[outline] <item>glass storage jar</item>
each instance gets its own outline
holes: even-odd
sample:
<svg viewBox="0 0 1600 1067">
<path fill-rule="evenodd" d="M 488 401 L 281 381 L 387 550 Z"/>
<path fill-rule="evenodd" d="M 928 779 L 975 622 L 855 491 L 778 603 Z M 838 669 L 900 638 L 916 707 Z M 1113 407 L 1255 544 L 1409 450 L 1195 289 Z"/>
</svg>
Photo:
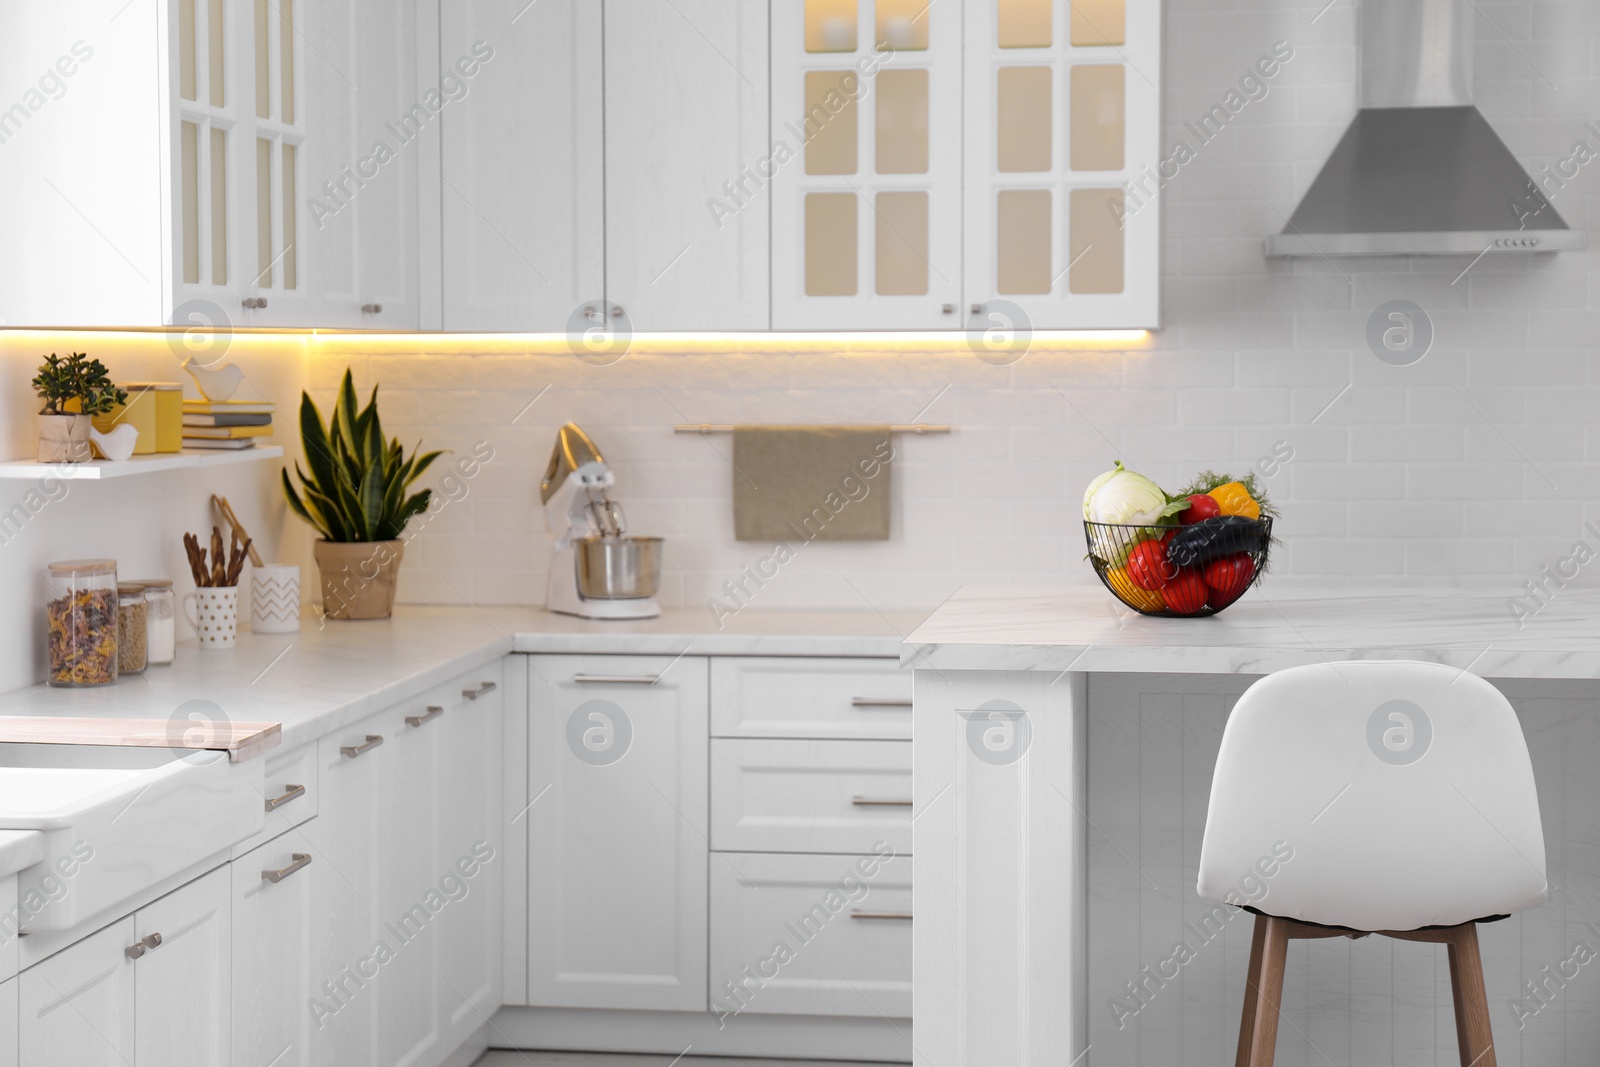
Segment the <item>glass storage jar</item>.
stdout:
<svg viewBox="0 0 1600 1067">
<path fill-rule="evenodd" d="M 46 614 L 47 618 L 48 684 L 70 688 L 112 684 L 118 676 L 118 598 L 115 560 L 90 559 L 48 563 Z"/>
<path fill-rule="evenodd" d="M 175 600 L 172 581 L 167 579 L 139 579 L 139 583 L 145 587 L 147 648 L 146 665 L 170 665 L 174 659 L 176 637 L 175 614 Z"/>
<path fill-rule="evenodd" d="M 145 669 L 147 657 L 147 608 L 144 585 L 130 582 L 119 582 L 117 587 L 118 597 L 118 673 L 138 673 Z"/>
</svg>

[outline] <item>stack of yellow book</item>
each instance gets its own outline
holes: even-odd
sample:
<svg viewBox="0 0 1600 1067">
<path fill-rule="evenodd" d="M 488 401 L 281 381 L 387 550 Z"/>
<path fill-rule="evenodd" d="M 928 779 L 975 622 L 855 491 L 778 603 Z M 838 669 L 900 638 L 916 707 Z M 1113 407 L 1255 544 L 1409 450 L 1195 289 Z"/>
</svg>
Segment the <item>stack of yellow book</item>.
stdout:
<svg viewBox="0 0 1600 1067">
<path fill-rule="evenodd" d="M 187 399 L 183 400 L 183 447 L 188 448 L 211 449 L 241 449 L 253 447 L 257 438 L 268 437 L 272 432 L 271 419 L 273 405 L 264 401 L 216 401 Z"/>
</svg>

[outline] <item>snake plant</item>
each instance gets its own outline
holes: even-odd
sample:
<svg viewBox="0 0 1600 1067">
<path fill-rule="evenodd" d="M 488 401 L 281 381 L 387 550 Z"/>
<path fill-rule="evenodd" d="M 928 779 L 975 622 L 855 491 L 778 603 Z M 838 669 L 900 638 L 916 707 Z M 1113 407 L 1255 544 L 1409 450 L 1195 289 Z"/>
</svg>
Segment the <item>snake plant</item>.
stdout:
<svg viewBox="0 0 1600 1067">
<path fill-rule="evenodd" d="M 341 383 L 332 420 L 325 426 L 320 412 L 308 393 L 302 393 L 300 428 L 309 476 L 296 461 L 296 471 L 305 496 L 297 492 L 286 469 L 281 474 L 289 507 L 330 542 L 372 542 L 398 539 L 409 519 L 426 510 L 431 496 L 429 488 L 408 495 L 409 488 L 441 453 L 437 451 L 407 455 L 397 437 L 385 442 L 376 405 L 378 388 L 374 386 L 368 405 L 358 411 L 352 376 L 348 368 Z"/>
</svg>

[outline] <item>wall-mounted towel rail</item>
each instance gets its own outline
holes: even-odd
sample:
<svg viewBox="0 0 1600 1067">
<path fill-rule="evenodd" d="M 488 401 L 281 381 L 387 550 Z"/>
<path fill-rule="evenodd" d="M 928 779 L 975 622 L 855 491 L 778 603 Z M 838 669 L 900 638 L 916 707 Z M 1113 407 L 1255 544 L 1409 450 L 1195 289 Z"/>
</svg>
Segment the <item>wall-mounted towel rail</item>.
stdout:
<svg viewBox="0 0 1600 1067">
<path fill-rule="evenodd" d="M 953 432 L 953 427 L 946 425 L 924 424 L 889 425 L 888 430 L 893 433 L 914 434 L 943 434 Z M 679 424 L 674 427 L 674 432 L 681 433 L 720 434 L 734 432 L 734 425 L 718 424 Z"/>
</svg>

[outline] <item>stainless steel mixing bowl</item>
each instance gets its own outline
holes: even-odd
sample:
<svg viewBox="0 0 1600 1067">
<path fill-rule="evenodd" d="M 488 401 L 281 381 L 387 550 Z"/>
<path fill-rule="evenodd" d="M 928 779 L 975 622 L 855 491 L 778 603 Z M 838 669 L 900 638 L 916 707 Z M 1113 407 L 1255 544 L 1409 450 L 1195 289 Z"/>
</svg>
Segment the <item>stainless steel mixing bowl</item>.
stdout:
<svg viewBox="0 0 1600 1067">
<path fill-rule="evenodd" d="M 635 599 L 653 597 L 658 589 L 661 571 L 662 538 L 625 536 L 618 538 L 591 537 L 575 541 L 578 588 L 583 597 L 593 599 Z"/>
</svg>

